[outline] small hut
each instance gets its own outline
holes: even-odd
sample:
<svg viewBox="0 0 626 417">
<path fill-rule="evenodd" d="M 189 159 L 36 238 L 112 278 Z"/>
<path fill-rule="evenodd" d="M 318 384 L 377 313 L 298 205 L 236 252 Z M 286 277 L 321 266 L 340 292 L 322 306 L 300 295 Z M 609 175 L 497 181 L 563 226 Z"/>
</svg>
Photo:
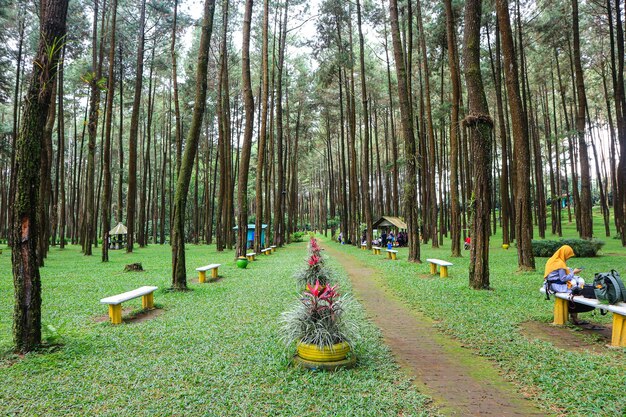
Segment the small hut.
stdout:
<svg viewBox="0 0 626 417">
<path fill-rule="evenodd" d="M 114 228 L 109 231 L 108 238 L 109 249 L 123 249 L 125 246 L 127 238 L 127 229 L 120 221 Z"/>
<path fill-rule="evenodd" d="M 403 220 L 398 217 L 387 216 L 383 216 L 373 224 L 373 229 L 379 229 L 388 230 L 394 228 L 401 230 L 407 230 L 407 225 Z"/>
<path fill-rule="evenodd" d="M 255 236 L 255 224 L 248 224 L 247 227 L 247 249 L 249 249 L 253 247 Z M 261 246 L 265 246 L 265 238 L 267 226 L 267 224 L 262 224 L 261 231 Z M 234 226 L 233 230 L 238 231 L 238 226 Z"/>
<path fill-rule="evenodd" d="M 388 216 L 383 216 L 373 224 L 373 228 L 378 230 L 380 238 L 382 237 L 381 230 L 387 235 L 393 230 L 395 230 L 395 239 L 394 244 L 397 244 L 399 246 L 405 246 L 408 241 L 408 237 L 406 232 L 407 228 L 406 224 L 403 220 L 398 217 Z M 386 242 L 381 242 L 380 244 L 384 245 Z"/>
</svg>

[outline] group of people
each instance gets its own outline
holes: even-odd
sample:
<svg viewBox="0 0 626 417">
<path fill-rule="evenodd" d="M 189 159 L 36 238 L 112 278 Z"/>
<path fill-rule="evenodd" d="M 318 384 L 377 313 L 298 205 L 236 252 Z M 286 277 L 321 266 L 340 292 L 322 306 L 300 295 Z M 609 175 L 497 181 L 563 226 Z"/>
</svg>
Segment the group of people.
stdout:
<svg viewBox="0 0 626 417">
<path fill-rule="evenodd" d="M 378 246 L 395 246 L 402 247 L 407 246 L 408 242 L 408 235 L 404 232 L 399 232 L 396 237 L 393 232 L 389 232 L 389 234 L 383 231 L 381 235 L 376 239 L 372 240 L 372 244 Z M 362 241 L 364 243 L 366 242 L 365 233 L 364 233 Z"/>
<path fill-rule="evenodd" d="M 393 246 L 404 247 L 408 245 L 408 237 L 407 233 L 403 232 L 399 232 L 396 237 L 392 231 L 387 234 L 384 230 L 381 235 L 377 238 L 372 241 L 372 244 L 376 246 L 386 246 L 391 245 Z M 344 237 L 343 232 L 340 232 L 337 237 L 337 241 L 341 244 L 350 243 L 348 239 Z M 361 244 L 367 244 L 367 238 L 366 231 L 363 231 L 361 238 Z"/>
</svg>

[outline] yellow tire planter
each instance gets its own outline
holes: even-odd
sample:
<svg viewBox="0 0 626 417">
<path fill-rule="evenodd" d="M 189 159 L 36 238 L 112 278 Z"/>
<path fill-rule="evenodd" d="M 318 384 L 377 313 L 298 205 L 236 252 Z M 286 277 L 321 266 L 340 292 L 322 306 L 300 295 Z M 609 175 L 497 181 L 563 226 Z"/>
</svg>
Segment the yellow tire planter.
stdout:
<svg viewBox="0 0 626 417">
<path fill-rule="evenodd" d="M 332 362 L 341 360 L 346 358 L 347 354 L 351 351 L 350 346 L 344 342 L 332 346 L 332 348 L 326 347 L 320 349 L 317 345 L 304 343 L 299 343 L 297 347 L 297 353 L 302 359 L 320 362 Z"/>
<path fill-rule="evenodd" d="M 297 347 L 297 353 L 294 358 L 295 365 L 315 370 L 326 370 L 333 371 L 339 369 L 348 369 L 356 366 L 356 356 L 352 354 L 350 346 L 346 343 L 335 344 L 332 348 L 326 347 L 321 349 L 316 345 L 303 343 L 299 343 Z"/>
</svg>

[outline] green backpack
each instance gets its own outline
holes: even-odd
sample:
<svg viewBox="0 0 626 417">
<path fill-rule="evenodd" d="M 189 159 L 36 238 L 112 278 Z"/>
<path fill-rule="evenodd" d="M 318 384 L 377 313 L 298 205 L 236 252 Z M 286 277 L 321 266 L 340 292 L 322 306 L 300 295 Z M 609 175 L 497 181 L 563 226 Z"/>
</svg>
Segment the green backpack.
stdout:
<svg viewBox="0 0 626 417">
<path fill-rule="evenodd" d="M 593 284 L 596 298 L 601 301 L 607 302 L 610 304 L 615 304 L 619 302 L 626 302 L 626 288 L 617 271 L 611 270 L 610 272 L 604 273 L 596 273 Z"/>
</svg>

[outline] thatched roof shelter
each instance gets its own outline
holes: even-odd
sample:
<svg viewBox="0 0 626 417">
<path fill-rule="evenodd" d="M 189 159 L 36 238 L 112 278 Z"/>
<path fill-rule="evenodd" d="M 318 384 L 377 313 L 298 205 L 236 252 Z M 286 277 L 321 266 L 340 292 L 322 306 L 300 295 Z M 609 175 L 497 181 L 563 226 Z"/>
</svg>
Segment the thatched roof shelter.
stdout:
<svg viewBox="0 0 626 417">
<path fill-rule="evenodd" d="M 384 228 L 390 228 L 395 227 L 399 229 L 407 229 L 407 225 L 403 220 L 398 217 L 388 216 L 383 216 L 373 224 L 373 229 Z"/>
</svg>

